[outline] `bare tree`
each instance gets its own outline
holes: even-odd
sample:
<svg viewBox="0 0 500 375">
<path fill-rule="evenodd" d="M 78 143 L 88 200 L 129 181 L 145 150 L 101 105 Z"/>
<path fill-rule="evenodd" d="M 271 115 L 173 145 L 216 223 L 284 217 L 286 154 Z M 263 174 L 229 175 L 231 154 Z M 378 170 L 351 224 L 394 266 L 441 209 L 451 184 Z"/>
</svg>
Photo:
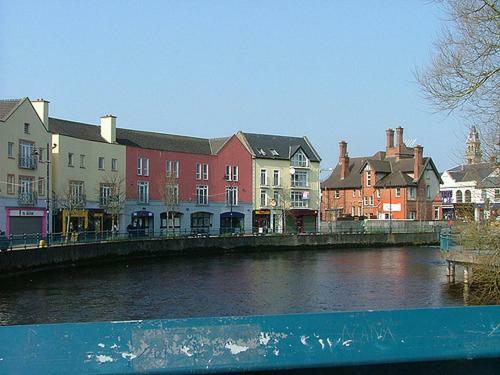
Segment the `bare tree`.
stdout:
<svg viewBox="0 0 500 375">
<path fill-rule="evenodd" d="M 71 218 L 75 216 L 77 212 L 85 208 L 86 202 L 86 196 L 84 192 L 84 186 L 82 181 L 70 181 L 67 187 L 56 193 L 53 194 L 53 200 L 54 206 L 63 209 L 63 217 L 66 221 L 63 220 L 63 232 L 69 234 L 76 228 L 71 228 Z M 69 240 L 69 235 L 66 239 Z"/>
<path fill-rule="evenodd" d="M 500 150 L 500 83 L 499 79 L 500 67 L 500 12 L 497 0 L 441 0 L 444 4 L 449 19 L 441 36 L 435 44 L 435 53 L 430 66 L 416 72 L 417 80 L 425 96 L 434 106 L 437 110 L 451 112 L 457 110 L 461 111 L 470 125 L 476 125 L 481 135 L 487 156 L 497 157 Z"/>
<path fill-rule="evenodd" d="M 178 179 L 173 171 L 171 173 L 167 173 L 164 175 L 160 184 L 158 187 L 161 198 L 165 207 L 166 215 L 166 233 L 168 236 L 169 226 L 169 222 L 172 218 L 172 223 L 175 228 L 175 221 L 174 214 L 178 205 Z"/>
<path fill-rule="evenodd" d="M 103 175 L 99 188 L 99 195 L 100 205 L 112 218 L 112 229 L 120 227 L 119 218 L 125 204 L 126 196 L 124 187 L 125 185 L 125 178 L 115 173 Z"/>
</svg>

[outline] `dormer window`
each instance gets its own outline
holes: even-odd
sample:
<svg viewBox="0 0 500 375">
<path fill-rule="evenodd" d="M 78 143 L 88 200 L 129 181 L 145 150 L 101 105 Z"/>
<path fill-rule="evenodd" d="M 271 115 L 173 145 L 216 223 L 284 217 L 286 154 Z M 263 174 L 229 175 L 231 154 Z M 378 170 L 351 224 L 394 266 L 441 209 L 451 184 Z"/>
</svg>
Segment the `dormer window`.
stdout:
<svg viewBox="0 0 500 375">
<path fill-rule="evenodd" d="M 303 151 L 299 149 L 292 157 L 291 160 L 291 165 L 297 167 L 308 167 L 309 165 L 309 160 Z"/>
<path fill-rule="evenodd" d="M 274 156 L 279 156 L 279 152 L 278 154 L 277 150 L 273 149 L 270 149 L 271 154 Z"/>
<path fill-rule="evenodd" d="M 258 151 L 259 154 L 263 156 L 267 155 L 266 154 L 266 152 L 261 148 L 259 148 Z"/>
</svg>

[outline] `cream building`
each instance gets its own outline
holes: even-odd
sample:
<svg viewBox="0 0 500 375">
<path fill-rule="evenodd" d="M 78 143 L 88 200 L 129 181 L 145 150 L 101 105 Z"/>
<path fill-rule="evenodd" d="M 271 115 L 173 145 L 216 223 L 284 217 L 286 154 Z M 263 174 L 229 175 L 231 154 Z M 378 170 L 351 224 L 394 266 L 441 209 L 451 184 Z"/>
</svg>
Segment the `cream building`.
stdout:
<svg viewBox="0 0 500 375">
<path fill-rule="evenodd" d="M 255 134 L 239 132 L 238 136 L 247 147 L 252 155 L 253 223 L 254 230 L 258 232 L 273 232 L 282 233 L 285 227 L 286 232 L 307 232 L 316 231 L 318 227 L 320 200 L 320 157 L 312 145 L 306 137 L 295 137 Z"/>
<path fill-rule="evenodd" d="M 9 100 L 0 100 L 0 231 L 5 232 L 7 236 L 12 235 L 16 238 L 21 238 L 23 234 L 40 234 L 44 237 L 50 225 L 47 213 L 50 178 L 50 163 L 47 163 L 48 148 L 50 148 L 50 136 L 43 122 L 43 115 L 40 115 L 47 102 L 38 100 L 32 102 L 27 98 Z M 35 236 L 30 240 L 36 240 Z"/>
<path fill-rule="evenodd" d="M 125 146 L 116 143 L 116 117 L 109 115 L 100 118 L 100 125 L 93 125 L 49 117 L 48 121 L 54 147 L 52 151 L 54 206 L 54 232 L 78 231 L 100 232 L 104 230 L 112 230 L 115 225 L 118 230 L 125 230 L 121 219 L 123 207 L 125 202 L 125 179 L 126 157 Z"/>
</svg>

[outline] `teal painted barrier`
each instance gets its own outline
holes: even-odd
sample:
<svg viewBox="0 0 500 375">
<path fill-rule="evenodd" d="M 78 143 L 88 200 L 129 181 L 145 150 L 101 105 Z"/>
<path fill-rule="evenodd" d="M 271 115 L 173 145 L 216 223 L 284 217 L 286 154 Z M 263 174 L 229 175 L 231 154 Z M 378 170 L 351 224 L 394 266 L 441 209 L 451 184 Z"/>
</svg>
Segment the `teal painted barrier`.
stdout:
<svg viewBox="0 0 500 375">
<path fill-rule="evenodd" d="M 105 374 L 128 373 L 170 373 L 175 374 L 200 373 L 231 373 L 296 370 L 293 373 L 328 373 L 333 369 L 354 372 L 363 369 L 397 373 L 419 372 L 431 368 L 434 372 L 453 369 L 453 374 L 468 372 L 473 370 L 477 373 L 493 373 L 500 368 L 500 306 L 424 309 L 390 311 L 376 311 L 289 315 L 111 322 L 12 326 L 0 327 L 0 374 L 37 374 L 88 373 Z"/>
</svg>

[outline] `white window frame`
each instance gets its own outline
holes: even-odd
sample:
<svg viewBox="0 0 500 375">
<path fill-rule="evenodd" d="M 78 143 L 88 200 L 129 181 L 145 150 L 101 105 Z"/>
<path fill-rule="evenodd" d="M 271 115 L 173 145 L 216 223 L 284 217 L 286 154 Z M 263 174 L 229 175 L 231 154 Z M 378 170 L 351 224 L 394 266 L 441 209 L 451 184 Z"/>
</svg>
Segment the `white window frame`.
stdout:
<svg viewBox="0 0 500 375">
<path fill-rule="evenodd" d="M 237 206 L 238 204 L 238 188 L 235 186 L 226 186 L 226 206 Z"/>
<path fill-rule="evenodd" d="M 274 169 L 273 172 L 273 185 L 274 187 L 278 187 L 281 186 L 281 174 L 279 169 Z"/>
<path fill-rule="evenodd" d="M 371 185 L 371 180 L 372 176 L 371 175 L 371 171 L 366 171 L 366 186 L 370 187 Z"/>
<path fill-rule="evenodd" d="M 196 165 L 196 180 L 201 180 L 202 172 L 202 167 L 200 162 L 197 162 Z"/>
<path fill-rule="evenodd" d="M 204 163 L 203 166 L 203 171 L 202 169 L 203 175 L 203 180 L 208 180 L 209 178 L 209 165 L 206 163 Z"/>
<path fill-rule="evenodd" d="M 8 156 L 9 158 L 13 158 L 14 156 L 14 142 L 8 142 L 8 146 L 7 148 L 8 152 Z"/>
<path fill-rule="evenodd" d="M 111 170 L 113 171 L 117 171 L 118 169 L 118 159 L 114 158 L 112 158 L 111 161 Z"/>
<path fill-rule="evenodd" d="M 239 179 L 239 168 L 238 166 L 234 166 L 232 167 L 233 171 L 232 177 L 233 181 L 238 181 Z"/>
<path fill-rule="evenodd" d="M 139 203 L 141 203 L 145 204 L 149 203 L 149 182 L 147 181 L 139 181 L 137 182 L 138 190 L 138 196 L 137 198 Z M 141 188 L 143 189 L 141 194 Z"/>
<path fill-rule="evenodd" d="M 225 180 L 228 181 L 232 181 L 232 167 L 230 165 L 226 165 L 225 172 Z"/>
<path fill-rule="evenodd" d="M 304 150 L 299 149 L 292 157 L 290 162 L 292 166 L 297 167 L 309 167 L 309 159 L 303 151 Z"/>
<path fill-rule="evenodd" d="M 142 176 L 142 170 L 143 160 L 140 156 L 138 159 L 137 157 L 137 174 L 138 176 Z"/>
<path fill-rule="evenodd" d="M 208 185 L 196 185 L 196 193 L 197 205 L 208 205 Z"/>
<path fill-rule="evenodd" d="M 260 172 L 260 185 L 263 186 L 268 186 L 268 178 L 267 169 L 261 169 Z M 264 176 L 264 180 L 263 178 Z"/>
<path fill-rule="evenodd" d="M 261 207 L 267 207 L 268 205 L 268 192 L 269 191 L 261 189 L 263 190 L 260 190 L 260 203 Z"/>
</svg>

